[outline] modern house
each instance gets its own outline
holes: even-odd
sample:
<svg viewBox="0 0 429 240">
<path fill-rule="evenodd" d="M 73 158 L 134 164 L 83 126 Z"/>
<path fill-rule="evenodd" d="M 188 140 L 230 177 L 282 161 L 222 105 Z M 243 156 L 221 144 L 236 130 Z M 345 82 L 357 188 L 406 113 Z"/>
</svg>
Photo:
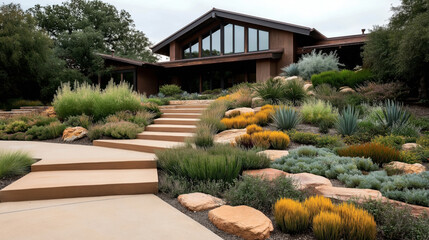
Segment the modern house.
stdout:
<svg viewBox="0 0 429 240">
<path fill-rule="evenodd" d="M 151 48 L 154 53 L 168 56 L 171 60 L 154 64 L 125 59 L 113 55 L 100 54 L 105 60 L 106 65 L 113 67 L 118 79 L 129 81 L 140 92 L 150 94 L 156 93 L 161 85 L 169 83 L 174 83 L 179 85 L 188 92 L 201 92 L 209 89 L 226 88 L 241 82 L 262 82 L 281 73 L 281 68 L 297 61 L 302 54 L 308 53 L 315 49 L 327 52 L 336 51 L 340 58 L 340 62 L 344 63 L 348 69 L 362 64 L 361 53 L 361 48 L 366 40 L 366 36 L 363 29 L 362 34 L 330 38 L 326 37 L 316 29 L 237 13 L 214 8 Z"/>
</svg>

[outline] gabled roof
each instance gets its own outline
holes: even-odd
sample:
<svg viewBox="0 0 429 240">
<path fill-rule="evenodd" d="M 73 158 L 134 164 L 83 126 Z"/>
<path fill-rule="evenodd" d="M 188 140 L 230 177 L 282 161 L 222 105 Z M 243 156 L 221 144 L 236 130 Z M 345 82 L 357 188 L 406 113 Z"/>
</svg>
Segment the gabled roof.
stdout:
<svg viewBox="0 0 429 240">
<path fill-rule="evenodd" d="M 96 53 L 98 55 L 102 58 L 106 60 L 113 60 L 111 61 L 126 63 L 131 65 L 140 66 L 148 65 L 151 66 L 159 66 L 156 64 L 140 61 L 134 60 L 132 59 L 115 56 L 109 55 L 108 54 Z"/>
<path fill-rule="evenodd" d="M 304 35 L 315 35 L 321 38 L 326 38 L 325 36 L 313 28 L 306 27 L 283 22 L 262 18 L 243 14 L 224 10 L 214 8 L 189 24 L 184 27 L 152 47 L 152 51 L 156 53 L 161 49 L 182 36 L 191 31 L 198 26 L 203 23 L 213 18 L 221 18 L 239 21 L 243 22 L 275 29 L 291 32 Z"/>
</svg>

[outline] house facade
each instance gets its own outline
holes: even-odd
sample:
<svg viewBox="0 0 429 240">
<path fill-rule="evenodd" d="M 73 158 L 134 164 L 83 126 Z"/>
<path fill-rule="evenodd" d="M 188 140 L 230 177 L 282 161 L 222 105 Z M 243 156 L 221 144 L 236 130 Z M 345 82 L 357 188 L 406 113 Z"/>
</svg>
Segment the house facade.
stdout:
<svg viewBox="0 0 429 240">
<path fill-rule="evenodd" d="M 179 84 L 187 92 L 202 92 L 206 90 L 220 88 L 224 89 L 242 82 L 261 82 L 280 74 L 282 68 L 298 60 L 301 55 L 316 50 L 321 50 L 326 52 L 337 51 L 341 62 L 345 64 L 348 69 L 362 64 L 361 49 L 366 39 L 365 34 L 328 38 L 313 28 L 305 27 L 213 8 L 208 12 L 152 47 L 152 52 L 170 57 L 170 61 L 152 64 L 101 54 L 108 66 L 112 66 L 117 73 L 128 73 L 133 72 L 132 83 L 139 92 L 150 94 L 156 93 L 159 86 L 169 83 Z M 124 74 L 120 74 L 120 80 L 124 79 Z"/>
</svg>

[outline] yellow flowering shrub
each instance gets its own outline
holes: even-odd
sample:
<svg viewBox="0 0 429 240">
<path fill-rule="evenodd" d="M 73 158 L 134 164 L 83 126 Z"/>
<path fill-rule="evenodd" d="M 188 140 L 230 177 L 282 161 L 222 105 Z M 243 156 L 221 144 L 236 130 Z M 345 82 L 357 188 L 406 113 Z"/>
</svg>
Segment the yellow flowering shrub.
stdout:
<svg viewBox="0 0 429 240">
<path fill-rule="evenodd" d="M 234 120 L 230 118 L 223 118 L 221 121 L 222 125 L 223 123 L 227 129 L 229 129 L 233 128 L 233 126 Z"/>
<path fill-rule="evenodd" d="M 253 146 L 252 140 L 251 139 L 251 135 L 247 134 L 243 134 L 245 135 L 237 136 L 235 139 L 236 145 L 245 148 L 252 148 Z"/>
<path fill-rule="evenodd" d="M 333 205 L 331 200 L 322 196 L 318 195 L 314 196 L 312 196 L 306 199 L 303 204 L 306 209 L 308 209 L 311 218 L 312 218 L 322 211 L 331 211 L 334 209 L 334 205 Z"/>
<path fill-rule="evenodd" d="M 376 239 L 376 224 L 373 216 L 366 211 L 362 209 L 360 209 L 349 203 L 343 203 L 335 207 L 334 211 L 342 218 L 342 226 L 344 233 L 346 239 L 367 240 L 372 240 Z"/>
<path fill-rule="evenodd" d="M 280 131 L 274 131 L 270 133 L 269 138 L 270 144 L 273 149 L 277 149 L 282 150 L 287 148 L 290 142 L 290 139 L 288 135 Z"/>
<path fill-rule="evenodd" d="M 300 202 L 290 199 L 282 198 L 275 203 L 274 208 L 274 216 L 276 224 L 278 225 L 282 232 L 295 233 L 303 232 L 308 228 L 309 222 L 309 215 L 308 211 L 304 208 Z"/>
<path fill-rule="evenodd" d="M 313 231 L 316 238 L 316 239 L 321 240 L 340 240 L 342 235 L 342 221 L 341 216 L 337 214 L 332 212 L 323 211 L 314 217 L 312 225 L 313 227 Z"/>
<path fill-rule="evenodd" d="M 260 131 L 262 132 L 257 132 L 251 135 L 251 139 L 254 146 L 262 148 L 267 149 L 270 147 L 270 142 L 269 138 L 271 133 L 271 131 Z"/>
<path fill-rule="evenodd" d="M 246 133 L 250 135 L 256 132 L 260 132 L 263 131 L 262 127 L 259 126 L 255 124 L 250 124 L 252 125 L 248 125 L 246 128 Z"/>
</svg>

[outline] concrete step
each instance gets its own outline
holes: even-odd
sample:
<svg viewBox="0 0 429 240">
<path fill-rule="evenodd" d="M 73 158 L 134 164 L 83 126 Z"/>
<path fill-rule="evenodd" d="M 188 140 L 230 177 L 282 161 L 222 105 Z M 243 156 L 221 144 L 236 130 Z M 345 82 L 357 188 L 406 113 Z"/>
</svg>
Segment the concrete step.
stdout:
<svg viewBox="0 0 429 240">
<path fill-rule="evenodd" d="M 207 108 L 208 106 L 208 104 L 199 104 L 185 105 L 179 104 L 181 105 L 166 105 L 160 106 L 160 109 L 164 109 L 179 108 Z"/>
<path fill-rule="evenodd" d="M 163 113 L 160 118 L 198 118 L 198 120 L 201 116 L 201 113 Z"/>
<path fill-rule="evenodd" d="M 152 169 L 138 169 L 116 170 L 100 170 L 54 171 L 32 172 L 11 184 L 0 191 L 0 202 L 52 199 L 80 197 L 115 195 L 158 193 L 158 182 L 157 169 Z"/>
<path fill-rule="evenodd" d="M 160 110 L 162 111 L 160 112 L 165 113 L 201 113 L 206 109 L 204 108 L 165 108 Z"/>
<path fill-rule="evenodd" d="M 191 138 L 193 135 L 193 133 L 189 133 L 171 132 L 162 132 L 144 131 L 146 132 L 139 133 L 137 137 L 139 139 L 154 140 L 167 141 L 184 142 L 186 138 Z"/>
<path fill-rule="evenodd" d="M 178 147 L 184 145 L 184 143 L 171 141 L 148 140 L 142 139 L 128 139 L 126 140 L 97 140 L 93 141 L 93 146 L 100 146 L 105 147 L 122 149 L 136 151 L 151 153 L 155 153 L 155 151 L 161 150 L 169 148 Z"/>
<path fill-rule="evenodd" d="M 159 119 L 155 119 L 154 122 L 156 124 L 169 124 L 186 125 L 196 125 L 201 120 L 197 118 L 188 119 L 178 118 L 157 118 Z"/>
<path fill-rule="evenodd" d="M 152 125 L 148 125 L 145 129 L 145 131 L 164 132 L 181 132 L 192 133 L 196 132 L 197 127 L 193 125 L 185 125 L 167 124 L 150 124 Z"/>
</svg>

